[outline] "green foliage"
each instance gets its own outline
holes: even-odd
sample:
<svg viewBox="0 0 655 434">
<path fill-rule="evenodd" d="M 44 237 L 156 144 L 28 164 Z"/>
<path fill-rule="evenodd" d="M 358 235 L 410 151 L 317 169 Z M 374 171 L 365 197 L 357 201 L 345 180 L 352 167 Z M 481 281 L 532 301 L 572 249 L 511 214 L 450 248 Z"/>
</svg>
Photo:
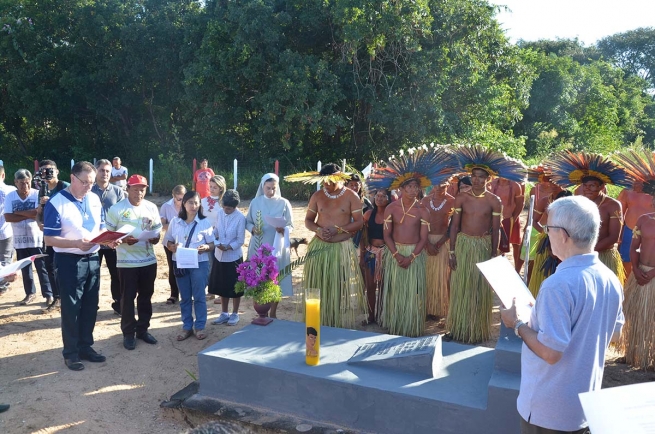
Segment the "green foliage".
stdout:
<svg viewBox="0 0 655 434">
<path fill-rule="evenodd" d="M 633 75 L 638 76 L 650 82 L 650 87 L 655 89 L 655 27 L 649 27 L 645 28 L 640 28 L 617 34 L 601 39 L 597 44 L 599 51 L 608 59 L 626 71 Z"/>
<path fill-rule="evenodd" d="M 268 280 L 254 287 L 248 287 L 245 282 L 238 281 L 235 286 L 235 292 L 239 294 L 243 294 L 245 297 L 253 299 L 253 301 L 260 305 L 274 302 L 278 302 L 281 300 L 282 294 L 280 287 L 272 281 Z"/>
</svg>

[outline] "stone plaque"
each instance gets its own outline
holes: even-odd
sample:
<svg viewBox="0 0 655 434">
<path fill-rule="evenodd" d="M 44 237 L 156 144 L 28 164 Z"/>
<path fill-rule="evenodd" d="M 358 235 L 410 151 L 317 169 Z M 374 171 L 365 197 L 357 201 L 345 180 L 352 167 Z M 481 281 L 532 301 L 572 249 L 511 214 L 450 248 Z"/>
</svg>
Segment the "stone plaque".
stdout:
<svg viewBox="0 0 655 434">
<path fill-rule="evenodd" d="M 408 372 L 421 375 L 430 378 L 434 376 L 434 372 L 442 357 L 442 346 L 441 335 L 411 339 L 400 338 L 385 342 L 379 342 L 367 344 L 360 346 L 349 360 L 347 364 L 366 365 Z"/>
</svg>

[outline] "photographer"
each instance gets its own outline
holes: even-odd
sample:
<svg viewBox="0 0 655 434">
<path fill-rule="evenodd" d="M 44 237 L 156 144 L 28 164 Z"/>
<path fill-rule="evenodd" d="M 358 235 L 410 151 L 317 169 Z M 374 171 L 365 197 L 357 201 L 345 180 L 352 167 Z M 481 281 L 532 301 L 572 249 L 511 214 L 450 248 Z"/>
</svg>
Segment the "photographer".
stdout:
<svg viewBox="0 0 655 434">
<path fill-rule="evenodd" d="M 37 210 L 37 221 L 42 231 L 43 229 L 43 209 L 45 205 L 55 194 L 69 186 L 69 183 L 58 179 L 59 171 L 55 162 L 47 159 L 39 162 L 39 170 L 34 177 L 34 188 L 39 189 L 39 206 Z M 54 265 L 53 267 L 54 249 L 50 246 L 46 246 L 45 253 L 49 255 L 44 258 L 47 272 L 51 284 L 54 300 L 45 310 L 47 312 L 60 307 L 60 295 L 58 285 L 54 275 Z"/>
</svg>

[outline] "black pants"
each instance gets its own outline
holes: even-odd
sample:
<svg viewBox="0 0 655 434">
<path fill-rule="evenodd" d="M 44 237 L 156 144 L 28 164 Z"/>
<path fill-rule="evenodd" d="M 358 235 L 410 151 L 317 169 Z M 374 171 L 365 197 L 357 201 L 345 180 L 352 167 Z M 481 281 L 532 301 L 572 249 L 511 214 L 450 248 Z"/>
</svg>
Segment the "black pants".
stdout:
<svg viewBox="0 0 655 434">
<path fill-rule="evenodd" d="M 45 252 L 48 256 L 43 258 L 51 287 L 54 300 L 55 299 L 60 299 L 60 295 L 59 286 L 55 273 L 54 261 L 55 253 L 54 249 L 50 246 L 45 246 Z"/>
<path fill-rule="evenodd" d="M 166 255 L 168 267 L 168 279 L 171 291 L 170 293 L 170 297 L 175 299 L 179 299 L 179 291 L 176 279 L 175 279 L 173 262 L 172 257 L 172 252 L 165 247 L 164 248 Z"/>
<path fill-rule="evenodd" d="M 111 281 L 110 286 L 111 296 L 114 301 L 120 301 L 121 297 L 121 291 L 120 287 L 118 271 L 117 266 L 117 254 L 115 250 L 110 248 L 106 249 L 102 248 L 98 251 L 99 257 L 100 265 L 102 265 L 103 258 L 105 259 L 107 268 L 109 272 Z"/>
<path fill-rule="evenodd" d="M 94 343 L 93 332 L 95 326 L 99 300 L 100 268 L 97 254 L 85 255 L 80 255 L 61 253 L 56 253 L 54 259 L 55 271 L 61 291 L 61 317 L 63 346 L 63 355 L 65 359 L 76 357 L 88 351 Z"/>
<path fill-rule="evenodd" d="M 34 264 L 39 278 L 41 293 L 44 298 L 52 297 L 53 293 L 48 274 L 44 257 L 34 259 Z M 35 294 L 36 292 L 33 275 L 32 266 L 30 265 L 21 269 L 24 288 L 26 295 Z M 32 248 L 22 248 L 16 249 L 16 255 L 18 261 L 29 257 L 33 255 L 43 254 L 44 252 L 42 247 L 34 247 Z"/>
<path fill-rule="evenodd" d="M 149 329 L 149 322 L 152 316 L 152 309 L 151 298 L 154 292 L 154 284 L 157 273 L 157 264 L 152 264 L 147 266 L 134 268 L 118 268 L 119 279 L 121 290 L 121 328 L 124 336 L 129 337 L 144 334 Z M 135 317 L 135 297 L 136 299 L 136 308 L 138 315 L 138 321 Z"/>
<path fill-rule="evenodd" d="M 574 431 L 562 431 L 549 429 L 540 427 L 532 424 L 526 421 L 521 417 L 521 434 L 590 434 L 589 427 Z"/>
</svg>

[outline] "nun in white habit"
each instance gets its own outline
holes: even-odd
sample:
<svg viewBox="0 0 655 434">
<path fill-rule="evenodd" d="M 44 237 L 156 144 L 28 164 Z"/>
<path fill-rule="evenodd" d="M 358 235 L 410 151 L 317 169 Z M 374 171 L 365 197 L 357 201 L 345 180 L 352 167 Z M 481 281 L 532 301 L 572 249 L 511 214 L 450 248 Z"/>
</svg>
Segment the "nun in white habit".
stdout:
<svg viewBox="0 0 655 434">
<path fill-rule="evenodd" d="M 246 218 L 246 228 L 252 235 L 248 249 L 248 258 L 255 254 L 258 245 L 268 244 L 274 247 L 274 254 L 278 259 L 278 268 L 281 270 L 290 263 L 290 247 L 289 234 L 293 227 L 293 215 L 290 203 L 287 199 L 282 198 L 280 189 L 278 176 L 272 173 L 267 173 L 262 178 L 255 198 L 251 201 Z M 289 274 L 280 284 L 284 296 L 293 296 L 292 281 L 291 276 Z M 276 302 L 271 309 L 270 317 L 276 317 Z"/>
</svg>

